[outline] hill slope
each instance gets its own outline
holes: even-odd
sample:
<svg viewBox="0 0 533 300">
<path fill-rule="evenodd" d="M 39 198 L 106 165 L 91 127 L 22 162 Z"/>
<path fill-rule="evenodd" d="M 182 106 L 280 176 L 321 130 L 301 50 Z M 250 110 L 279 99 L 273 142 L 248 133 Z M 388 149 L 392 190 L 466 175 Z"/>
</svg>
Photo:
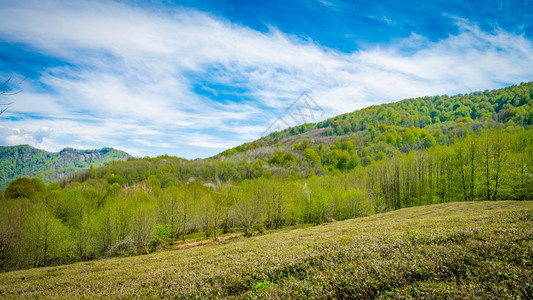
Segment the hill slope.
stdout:
<svg viewBox="0 0 533 300">
<path fill-rule="evenodd" d="M 378 142 L 384 142 L 391 149 L 397 149 L 405 153 L 413 150 L 426 148 L 438 144 L 451 144 L 454 136 L 463 136 L 469 131 L 476 131 L 483 128 L 493 127 L 497 124 L 505 124 L 510 122 L 514 125 L 529 127 L 533 124 L 533 81 L 500 89 L 475 92 L 469 94 L 429 96 L 407 99 L 395 102 L 367 107 L 356 111 L 344 114 L 316 123 L 309 123 L 285 129 L 279 132 L 275 132 L 254 142 L 247 143 L 225 151 L 217 156 L 230 156 L 236 153 L 248 151 L 278 143 L 285 144 L 294 144 L 305 139 L 317 143 L 332 144 L 336 137 L 353 141 L 357 141 L 369 151 L 358 151 L 358 155 L 364 160 L 374 160 L 372 152 L 378 149 Z M 412 128 L 424 130 L 418 132 Z"/>
<path fill-rule="evenodd" d="M 453 146 L 462 140 L 503 129 L 509 132 L 525 129 L 529 132 L 533 123 L 533 81 L 496 90 L 470 93 L 465 95 L 421 97 L 366 108 L 331 118 L 318 123 L 311 123 L 285 129 L 254 141 L 224 151 L 212 158 L 189 161 L 166 156 L 149 159 L 149 163 L 140 159 L 123 164 L 119 163 L 97 171 L 99 177 L 108 177 L 119 172 L 126 184 L 134 184 L 154 175 L 153 171 L 139 173 L 140 169 L 151 170 L 170 166 L 181 180 L 188 180 L 191 176 L 204 182 L 223 181 L 237 181 L 264 176 L 278 175 L 282 177 L 292 175 L 305 177 L 311 173 L 321 176 L 326 175 L 335 170 L 348 171 L 360 166 L 365 167 L 375 162 L 388 160 L 398 153 L 407 154 L 420 150 L 435 148 L 439 146 Z M 532 141 L 527 140 L 520 146 L 524 151 L 531 146 Z M 137 174 L 130 174 L 132 169 L 137 169 Z M 159 164 L 162 159 L 165 163 Z"/>
<path fill-rule="evenodd" d="M 27 145 L 21 145 L 8 147 L 0 146 L 0 190 L 5 189 L 11 180 L 20 177 L 36 177 L 47 183 L 57 181 L 67 174 L 76 171 L 88 168 L 91 164 L 95 167 L 100 167 L 107 163 L 118 160 L 124 160 L 131 156 L 124 152 L 110 148 L 105 148 L 98 150 L 79 150 L 67 148 L 57 153 L 52 153 L 42 150 L 36 149 Z"/>
<path fill-rule="evenodd" d="M 363 218 L 331 223 L 326 225 L 222 242 L 216 245 L 175 251 L 168 251 L 141 256 L 80 263 L 64 266 L 25 270 L 0 274 L 0 298 L 24 298 L 35 297 L 58 298 L 207 298 L 211 297 L 264 298 L 445 298 L 527 298 L 533 295 L 533 201 L 518 202 L 491 202 L 450 203 L 405 209 Z"/>
<path fill-rule="evenodd" d="M 449 97 L 429 97 L 372 107 L 339 117 L 326 127 L 317 128 L 290 135 L 272 136 L 208 159 L 187 160 L 174 157 L 164 156 L 115 162 L 66 177 L 61 183 L 46 186 L 37 180 L 17 179 L 0 197 L 0 271 L 64 264 L 113 256 L 137 255 L 151 252 L 172 242 L 183 240 L 195 235 L 215 238 L 222 233 L 241 232 L 245 235 L 302 224 L 318 224 L 371 215 L 407 207 L 461 201 L 533 200 L 533 132 L 529 119 L 533 105 L 533 82 L 494 91 Z M 442 124 L 436 117 L 430 124 L 426 122 L 408 123 L 429 112 L 429 106 L 444 112 Z M 469 117 L 451 112 L 470 102 L 475 104 Z M 473 120 L 474 112 L 493 111 Z M 502 109 L 507 110 L 511 117 L 499 116 Z M 407 123 L 398 125 L 390 122 L 405 119 Z M 409 114 L 403 119 L 401 111 Z"/>
</svg>

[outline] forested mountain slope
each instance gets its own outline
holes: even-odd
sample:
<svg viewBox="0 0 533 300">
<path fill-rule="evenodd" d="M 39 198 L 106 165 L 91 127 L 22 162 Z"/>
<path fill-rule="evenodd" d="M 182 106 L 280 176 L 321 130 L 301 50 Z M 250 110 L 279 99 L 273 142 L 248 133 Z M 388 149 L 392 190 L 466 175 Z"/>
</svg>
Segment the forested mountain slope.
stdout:
<svg viewBox="0 0 533 300">
<path fill-rule="evenodd" d="M 288 226 L 322 223 L 364 216 L 412 206 L 459 201 L 533 200 L 533 82 L 498 90 L 473 93 L 468 95 L 425 97 L 371 107 L 314 124 L 307 124 L 285 130 L 223 152 L 213 158 L 190 160 L 166 156 L 113 162 L 101 167 L 82 171 L 46 186 L 38 180 L 20 179 L 11 182 L 0 201 L 0 269 L 5 270 L 51 265 L 103 257 L 147 253 L 199 234 L 216 239 L 218 234 L 238 231 L 247 235 Z"/>
<path fill-rule="evenodd" d="M 333 136 L 342 137 L 355 134 L 364 139 L 371 139 L 365 144 L 375 144 L 383 141 L 394 146 L 403 152 L 407 152 L 413 149 L 424 148 L 437 144 L 448 145 L 454 141 L 449 139 L 457 136 L 462 137 L 465 130 L 478 130 L 482 127 L 508 123 L 529 128 L 533 123 L 533 82 L 518 85 L 496 90 L 479 92 L 463 95 L 447 96 L 447 95 L 407 99 L 397 102 L 368 107 L 354 112 L 345 114 L 317 123 L 305 124 L 273 133 L 256 141 L 224 151 L 220 155 L 228 155 L 276 143 L 290 137 L 305 137 L 327 142 L 334 140 L 325 138 Z"/>
<path fill-rule="evenodd" d="M 57 181 L 67 174 L 87 168 L 91 165 L 94 167 L 99 167 L 112 161 L 120 160 L 124 160 L 130 157 L 127 153 L 110 148 L 104 148 L 100 150 L 78 150 L 67 148 L 57 153 L 52 153 L 42 150 L 36 149 L 27 145 L 6 147 L 0 146 L 0 190 L 5 189 L 11 180 L 20 177 L 36 177 L 47 183 Z"/>
</svg>

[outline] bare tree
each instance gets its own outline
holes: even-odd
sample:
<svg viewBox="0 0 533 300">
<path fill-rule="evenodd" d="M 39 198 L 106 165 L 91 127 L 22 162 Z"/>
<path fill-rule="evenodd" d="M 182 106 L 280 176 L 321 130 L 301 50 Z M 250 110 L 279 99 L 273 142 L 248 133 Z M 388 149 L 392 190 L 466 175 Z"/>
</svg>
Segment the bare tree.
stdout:
<svg viewBox="0 0 533 300">
<path fill-rule="evenodd" d="M 10 86 L 10 82 L 12 78 L 13 77 L 9 77 L 4 83 L 0 85 L 0 96 L 11 96 L 19 93 L 22 90 L 17 90 L 17 87 L 20 86 L 25 79 L 23 79 L 19 82 L 14 85 Z M 0 115 L 4 113 L 13 102 L 9 102 L 3 103 L 5 102 L 0 102 Z"/>
</svg>

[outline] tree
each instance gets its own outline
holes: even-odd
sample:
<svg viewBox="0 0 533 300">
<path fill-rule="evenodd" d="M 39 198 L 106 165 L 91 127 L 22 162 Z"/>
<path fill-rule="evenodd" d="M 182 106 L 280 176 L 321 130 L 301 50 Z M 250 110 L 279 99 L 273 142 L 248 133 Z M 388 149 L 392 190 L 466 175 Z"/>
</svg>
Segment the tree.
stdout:
<svg viewBox="0 0 533 300">
<path fill-rule="evenodd" d="M 5 194 L 7 198 L 15 199 L 18 198 L 30 198 L 28 199 L 34 198 L 37 194 L 37 190 L 35 184 L 38 181 L 34 181 L 25 177 L 21 177 L 14 180 L 10 183 L 6 190 Z M 40 184 L 39 185 L 40 188 Z"/>
<path fill-rule="evenodd" d="M 489 201 L 491 193 L 490 188 L 490 182 L 491 184 L 490 175 L 490 171 L 491 151 L 491 144 L 489 139 L 489 135 L 486 135 L 485 138 L 484 149 L 483 147 L 484 153 L 483 151 L 484 159 L 484 168 L 485 176 L 486 196 L 486 200 Z"/>
<path fill-rule="evenodd" d="M 306 148 L 304 151 L 304 155 L 307 160 L 318 166 L 321 162 L 321 161 L 320 157 L 316 151 L 311 148 Z"/>
<path fill-rule="evenodd" d="M 180 203 L 182 198 L 185 197 L 184 192 L 182 189 L 175 186 L 170 186 L 164 191 L 159 199 L 158 209 L 159 211 L 159 216 L 158 220 L 159 224 L 164 224 L 170 228 L 171 237 L 169 242 L 171 243 L 175 240 L 177 240 L 181 229 L 180 218 Z"/>
<path fill-rule="evenodd" d="M 227 206 L 229 198 L 231 197 L 232 187 L 228 185 L 219 186 L 218 191 L 212 193 L 211 201 L 212 205 L 212 209 L 211 218 L 214 229 L 214 240 L 217 241 L 217 229 L 221 221 L 226 215 L 228 208 Z"/>
<path fill-rule="evenodd" d="M 196 181 L 192 181 L 188 183 L 186 193 L 180 200 L 179 207 L 181 216 L 180 220 L 182 227 L 182 239 L 185 243 L 185 236 L 187 232 L 188 228 L 190 224 L 193 219 L 193 208 L 199 203 L 203 196 L 206 192 L 206 188 L 200 182 Z"/>
<path fill-rule="evenodd" d="M 142 254 L 149 254 L 149 249 L 148 247 L 153 237 L 156 225 L 156 217 L 154 204 L 150 196 L 146 194 L 141 194 L 136 197 L 137 204 L 132 220 L 132 234 L 135 242 L 138 248 Z"/>
<path fill-rule="evenodd" d="M 23 79 L 14 85 L 10 86 L 10 82 L 12 78 L 13 77 L 9 77 L 1 86 L 0 84 L 0 96 L 11 96 L 19 93 L 21 91 L 16 88 L 25 80 Z M 13 102 L 0 102 L 0 115 L 4 113 Z"/>
<path fill-rule="evenodd" d="M 495 166 L 494 182 L 494 187 L 492 197 L 491 195 L 491 200 L 496 201 L 498 197 L 500 189 L 500 185 L 502 180 L 502 171 L 506 170 L 507 158 L 508 153 L 506 147 L 506 143 L 505 139 L 499 131 L 493 139 L 494 154 L 493 154 Z"/>
<path fill-rule="evenodd" d="M 265 189 L 267 193 L 267 196 L 265 200 L 266 218 L 267 227 L 275 227 L 277 230 L 284 222 L 286 211 L 286 198 L 284 194 L 284 181 L 277 179 L 273 179 L 265 183 Z"/>
<path fill-rule="evenodd" d="M 32 208 L 30 200 L 26 199 L 7 199 L 1 203 L 0 208 L 0 270 L 4 271 L 16 269 L 28 264 L 25 258 L 26 254 L 24 247 L 24 240 L 22 235 L 22 231 L 27 218 Z"/>
<path fill-rule="evenodd" d="M 302 188 L 302 196 L 304 200 L 305 220 L 306 223 L 312 223 L 319 224 L 324 222 L 328 219 L 330 212 L 330 205 L 332 201 L 332 197 L 328 190 L 321 186 L 322 179 L 316 179 L 316 181 L 309 181 L 311 186 L 308 186 L 306 182 Z"/>
<path fill-rule="evenodd" d="M 533 181 L 532 170 L 527 168 L 530 166 L 533 161 L 533 135 L 529 134 L 528 137 L 528 132 L 524 130 L 515 138 L 512 144 L 513 149 L 512 154 L 510 157 L 511 165 L 509 169 L 509 179 L 512 191 L 512 195 L 511 198 L 519 200 L 525 200 L 529 198 L 533 195 Z"/>
<path fill-rule="evenodd" d="M 347 168 L 351 158 L 350 154 L 345 150 L 343 150 L 338 153 L 337 169 L 344 170 Z"/>
<path fill-rule="evenodd" d="M 462 141 L 458 143 L 457 152 L 457 167 L 460 171 L 462 187 L 464 198 L 463 196 L 464 201 L 468 201 L 467 186 L 468 179 L 466 177 L 465 166 L 468 164 L 464 162 L 468 160 L 465 156 L 464 150 L 463 148 L 464 146 Z"/>
<path fill-rule="evenodd" d="M 263 212 L 263 201 L 264 193 L 259 185 L 254 184 L 254 181 L 246 181 L 236 189 L 232 195 L 236 198 L 234 202 L 235 204 L 233 208 L 235 217 L 238 224 L 242 226 L 245 235 L 250 235 L 250 229 L 259 222 Z"/>
<path fill-rule="evenodd" d="M 214 211 L 213 205 L 214 206 L 213 200 L 210 193 L 208 193 L 203 195 L 204 196 L 200 199 L 199 208 L 199 219 L 201 227 L 204 229 L 205 233 L 205 237 L 208 238 L 210 234 L 210 228 L 212 223 L 212 219 L 214 215 L 213 211 Z M 216 227 L 214 229 L 216 232 Z"/>
<path fill-rule="evenodd" d="M 23 233 L 23 238 L 26 244 L 25 247 L 34 267 L 47 266 L 53 262 L 60 261 L 65 257 L 64 252 L 68 252 L 71 245 L 69 238 L 70 234 L 68 229 L 59 219 L 55 218 L 48 208 L 43 204 L 38 204 L 33 210 L 24 226 Z"/>
<path fill-rule="evenodd" d="M 93 235 L 94 235 L 99 243 L 100 251 L 105 254 L 117 254 L 122 255 L 128 252 L 135 252 L 133 248 L 133 239 L 131 235 L 131 229 L 133 222 L 133 217 L 135 210 L 135 206 L 136 202 L 134 198 L 119 197 L 107 199 L 107 202 L 103 208 L 99 209 L 95 217 L 95 226 Z"/>
<path fill-rule="evenodd" d="M 86 197 L 82 196 L 83 195 L 76 190 L 72 190 L 79 193 L 70 193 L 67 195 L 72 195 L 68 201 L 72 203 L 72 209 L 73 211 L 71 215 L 68 219 L 68 223 L 75 232 L 73 237 L 75 249 L 80 260 L 87 260 L 93 245 L 91 233 L 93 222 L 93 217 L 92 213 L 95 209 L 97 204 L 94 200 L 92 202 L 90 196 L 91 192 L 85 193 Z"/>
<path fill-rule="evenodd" d="M 345 204 L 347 209 L 348 217 L 352 218 L 355 217 L 360 217 L 370 215 L 374 213 L 374 209 L 370 200 L 368 196 L 364 190 L 358 189 L 354 189 L 344 193 L 344 198 Z"/>
</svg>

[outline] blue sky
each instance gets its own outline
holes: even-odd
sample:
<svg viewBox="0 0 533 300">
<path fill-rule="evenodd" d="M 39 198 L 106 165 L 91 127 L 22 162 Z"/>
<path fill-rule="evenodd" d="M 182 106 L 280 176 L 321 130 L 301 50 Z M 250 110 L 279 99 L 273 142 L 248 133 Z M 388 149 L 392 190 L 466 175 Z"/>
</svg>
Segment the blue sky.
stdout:
<svg viewBox="0 0 533 300">
<path fill-rule="evenodd" d="M 307 120 L 314 122 L 371 105 L 428 95 L 454 94 L 496 88 L 533 80 L 533 4 L 527 1 L 350 1 L 325 0 L 287 1 L 91 1 L 30 0 L 10 1 L 0 0 L 0 80 L 12 76 L 15 83 L 26 77 L 17 95 L 0 98 L 0 103 L 14 102 L 0 118 L 0 145 L 27 144 L 50 151 L 58 151 L 65 147 L 92 149 L 110 146 L 138 156 L 174 155 L 187 158 L 208 157 L 234 146 L 257 139 L 281 117 L 283 125 L 298 125 L 298 120 L 290 118 L 288 108 L 304 91 L 320 110 Z"/>
</svg>

